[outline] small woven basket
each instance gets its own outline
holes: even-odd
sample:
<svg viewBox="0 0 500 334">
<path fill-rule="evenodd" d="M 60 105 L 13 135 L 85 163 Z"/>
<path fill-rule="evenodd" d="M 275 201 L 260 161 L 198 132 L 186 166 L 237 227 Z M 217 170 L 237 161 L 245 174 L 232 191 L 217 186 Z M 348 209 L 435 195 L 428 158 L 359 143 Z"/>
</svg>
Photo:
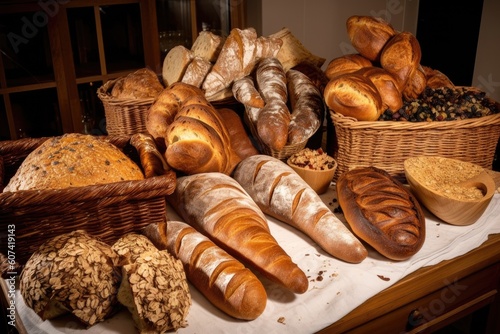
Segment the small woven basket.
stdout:
<svg viewBox="0 0 500 334">
<path fill-rule="evenodd" d="M 356 167 L 375 166 L 384 170 L 402 182 L 406 182 L 403 163 L 409 157 L 424 155 L 429 156 L 439 156 L 458 159 L 480 165 L 484 168 L 491 169 L 497 144 L 500 136 L 500 114 L 491 115 L 478 118 L 450 121 L 419 122 L 373 121 L 358 121 L 353 118 L 347 117 L 329 110 L 335 133 L 337 149 L 334 155 L 338 165 L 334 180 L 338 178 L 340 174 Z"/>
<path fill-rule="evenodd" d="M 107 184 L 62 189 L 40 190 L 29 190 L 0 193 L 0 218 L 1 234 L 0 253 L 22 265 L 41 244 L 52 237 L 79 229 L 85 230 L 90 234 L 110 244 L 126 233 L 137 231 L 151 223 L 167 221 L 166 196 L 174 192 L 176 181 L 175 172 L 168 168 L 157 151 L 151 136 L 138 134 L 133 136 L 98 137 L 110 142 L 120 149 L 142 167 L 145 174 L 144 180 L 118 182 Z M 49 138 L 25 138 L 20 140 L 0 142 L 0 191 L 7 184 L 26 156 Z"/>
<path fill-rule="evenodd" d="M 118 79 L 109 80 L 97 90 L 97 95 L 102 102 L 104 107 L 106 122 L 106 128 L 108 135 L 112 136 L 121 135 L 131 135 L 137 133 L 147 133 L 146 124 L 146 119 L 148 111 L 155 99 L 154 98 L 144 99 L 131 99 L 115 98 L 110 95 L 112 88 Z"/>
<path fill-rule="evenodd" d="M 309 140 L 309 138 L 302 142 L 290 145 L 286 145 L 280 150 L 276 150 L 270 147 L 263 142 L 260 138 L 254 123 L 250 119 L 248 112 L 245 111 L 243 114 L 244 123 L 246 124 L 250 131 L 260 153 L 271 156 L 280 160 L 285 161 L 291 156 L 305 148 Z M 320 126 L 319 126 L 312 132 L 313 136 L 318 130 Z"/>
</svg>

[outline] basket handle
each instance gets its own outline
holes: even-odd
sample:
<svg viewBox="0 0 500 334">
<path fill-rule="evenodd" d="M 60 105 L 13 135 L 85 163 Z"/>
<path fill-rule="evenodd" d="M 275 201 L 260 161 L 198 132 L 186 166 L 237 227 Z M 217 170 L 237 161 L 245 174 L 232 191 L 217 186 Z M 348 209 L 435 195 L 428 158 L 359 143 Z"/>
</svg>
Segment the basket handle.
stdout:
<svg viewBox="0 0 500 334">
<path fill-rule="evenodd" d="M 141 163 L 144 169 L 145 177 L 147 178 L 155 176 L 164 175 L 171 172 L 171 168 L 157 149 L 155 142 L 152 136 L 148 134 L 141 133 L 133 134 L 130 140 L 130 144 L 134 146 L 138 152 L 140 157 Z"/>
</svg>

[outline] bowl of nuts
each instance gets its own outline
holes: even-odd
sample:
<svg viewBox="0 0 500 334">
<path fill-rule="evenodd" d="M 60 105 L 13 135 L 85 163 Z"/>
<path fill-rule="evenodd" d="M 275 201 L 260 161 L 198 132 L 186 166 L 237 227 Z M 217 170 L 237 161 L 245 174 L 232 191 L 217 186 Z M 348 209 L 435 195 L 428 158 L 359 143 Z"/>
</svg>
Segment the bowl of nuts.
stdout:
<svg viewBox="0 0 500 334">
<path fill-rule="evenodd" d="M 419 156 L 409 158 L 404 161 L 405 175 L 411 190 L 422 205 L 438 218 L 451 225 L 469 225 L 475 223 L 482 215 L 488 206 L 494 194 L 496 188 L 494 179 L 481 166 L 460 160 L 435 156 Z"/>
<path fill-rule="evenodd" d="M 335 159 L 325 153 L 321 148 L 315 149 L 306 148 L 290 156 L 287 160 L 287 164 L 318 194 L 322 194 L 327 191 L 334 176 L 337 167 L 337 163 Z"/>
</svg>

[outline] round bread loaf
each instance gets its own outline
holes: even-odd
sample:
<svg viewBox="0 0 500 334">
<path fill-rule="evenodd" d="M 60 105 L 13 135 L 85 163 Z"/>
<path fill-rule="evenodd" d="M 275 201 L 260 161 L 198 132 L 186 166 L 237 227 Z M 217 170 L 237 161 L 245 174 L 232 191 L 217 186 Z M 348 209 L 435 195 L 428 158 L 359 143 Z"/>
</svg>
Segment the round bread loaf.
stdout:
<svg viewBox="0 0 500 334">
<path fill-rule="evenodd" d="M 358 73 L 347 73 L 331 79 L 325 88 L 324 97 L 326 105 L 332 110 L 342 115 L 355 118 L 361 121 L 373 121 L 377 120 L 382 112 L 382 102 L 381 97 L 377 89 L 370 79 Z"/>
<path fill-rule="evenodd" d="M 117 296 L 121 275 L 115 264 L 117 257 L 110 246 L 91 237 L 84 231 L 79 230 L 69 233 L 63 234 L 48 240 L 31 256 L 21 274 L 19 286 L 25 303 L 37 313 L 43 320 L 51 319 L 63 314 L 70 312 L 86 325 L 93 325 L 102 321 L 112 313 L 117 302 Z"/>
<path fill-rule="evenodd" d="M 94 136 L 75 133 L 70 133 L 62 136 L 52 138 L 47 140 L 29 154 L 18 169 L 3 191 L 9 191 L 55 189 L 60 189 L 110 183 L 122 181 L 145 179 L 141 169 L 126 155 L 115 146 L 105 140 L 101 140 Z"/>
<path fill-rule="evenodd" d="M 420 205 L 412 193 L 399 182 L 383 170 L 375 167 L 358 167 L 340 175 L 337 182 L 337 192 L 339 203 L 347 222 L 356 236 L 368 243 L 379 253 L 392 260 L 404 260 L 419 252 L 425 240 L 425 218 Z"/>
<path fill-rule="evenodd" d="M 352 46 L 363 56 L 372 61 L 378 61 L 380 56 L 381 51 L 385 45 L 396 33 L 393 27 L 387 22 L 381 18 L 369 16 L 362 16 L 356 15 L 348 18 L 346 23 L 348 35 L 351 41 Z"/>
<path fill-rule="evenodd" d="M 115 83 L 111 91 L 111 97 L 119 99 L 153 99 L 157 97 L 164 88 L 155 72 L 147 68 L 143 68 L 118 79 Z"/>
<path fill-rule="evenodd" d="M 371 80 L 377 89 L 380 95 L 383 104 L 382 108 L 383 110 L 388 109 L 395 111 L 399 110 L 403 105 L 403 101 L 402 94 L 398 88 L 396 79 L 388 72 L 384 69 L 379 67 L 371 66 L 360 69 L 357 73 L 361 74 Z"/>
</svg>

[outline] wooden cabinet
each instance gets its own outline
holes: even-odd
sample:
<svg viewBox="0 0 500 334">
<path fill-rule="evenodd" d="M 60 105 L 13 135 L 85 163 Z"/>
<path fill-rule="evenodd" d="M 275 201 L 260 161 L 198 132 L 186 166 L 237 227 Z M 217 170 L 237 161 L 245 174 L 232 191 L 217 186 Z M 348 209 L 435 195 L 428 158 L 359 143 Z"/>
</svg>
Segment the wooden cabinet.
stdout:
<svg viewBox="0 0 500 334">
<path fill-rule="evenodd" d="M 463 256 L 418 270 L 389 288 L 373 297 L 344 317 L 319 333 L 434 333 L 500 333 L 500 235 L 492 235 L 487 242 Z"/>
<path fill-rule="evenodd" d="M 15 139 L 26 136 L 31 137 L 52 136 L 70 132 L 88 132 L 98 134 L 106 133 L 104 111 L 101 103 L 96 94 L 98 88 L 108 80 L 125 75 L 134 70 L 144 67 L 150 68 L 160 74 L 163 58 L 168 50 L 164 45 L 182 44 L 189 48 L 201 29 L 210 29 L 226 35 L 232 27 L 243 27 L 244 0 L 233 6 L 229 0 L 214 1 L 176 0 L 57 0 L 19 2 L 6 0 L 0 2 L 0 47 L 2 51 L 0 59 L 0 140 Z"/>
</svg>

